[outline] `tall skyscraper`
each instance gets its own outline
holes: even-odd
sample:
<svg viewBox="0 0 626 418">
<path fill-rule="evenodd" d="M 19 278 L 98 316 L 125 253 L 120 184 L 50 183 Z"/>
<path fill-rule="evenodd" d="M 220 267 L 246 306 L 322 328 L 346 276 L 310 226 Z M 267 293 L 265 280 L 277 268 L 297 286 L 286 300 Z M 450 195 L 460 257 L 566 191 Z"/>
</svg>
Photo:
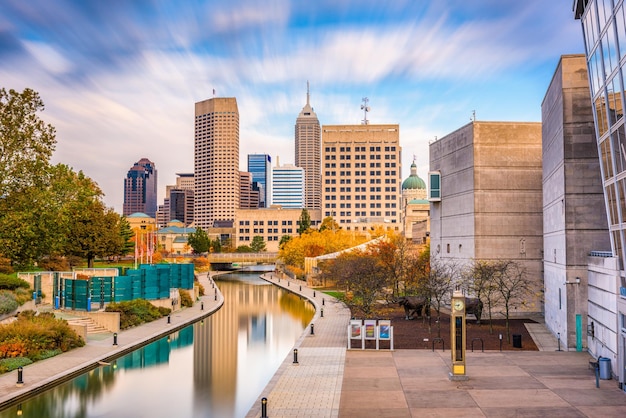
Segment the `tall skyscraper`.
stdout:
<svg viewBox="0 0 626 418">
<path fill-rule="evenodd" d="M 271 198 L 271 157 L 267 154 L 248 154 L 248 171 L 252 176 L 252 188 L 259 193 L 259 207 L 269 207 L 271 204 L 270 200 Z"/>
<path fill-rule="evenodd" d="M 252 186 L 252 176 L 250 172 L 246 172 L 240 171 L 240 209 L 259 209 L 259 194 L 258 190 L 254 190 Z"/>
<path fill-rule="evenodd" d="M 400 219 L 401 211 L 400 201 L 401 191 L 401 148 L 399 142 L 399 124 L 381 125 L 367 125 L 325 125 L 322 129 L 323 184 L 322 203 L 322 217 L 332 216 L 342 228 L 348 230 L 365 231 L 374 226 L 383 225 L 389 229 L 400 231 L 401 227 Z"/>
<path fill-rule="evenodd" d="M 195 103 L 195 136 L 194 159 L 195 188 L 194 199 L 194 219 L 196 226 L 205 229 L 212 227 L 215 221 L 233 222 L 235 218 L 235 212 L 239 207 L 239 117 L 237 103 L 235 98 L 214 98 Z"/>
<path fill-rule="evenodd" d="M 130 168 L 124 181 L 124 192 L 123 215 L 127 216 L 139 212 L 144 213 L 155 219 L 157 205 L 157 171 L 153 162 L 146 158 L 142 158 Z"/>
<path fill-rule="evenodd" d="M 291 165 L 287 165 L 279 166 L 277 158 L 277 166 L 272 169 L 272 204 L 276 205 L 280 205 L 285 208 L 304 208 L 304 203 L 303 187 L 304 183 L 304 169 Z"/>
<path fill-rule="evenodd" d="M 320 124 L 316 114 L 310 104 L 309 85 L 307 81 L 307 102 L 298 116 L 295 126 L 295 165 L 304 169 L 305 180 L 304 183 L 304 204 L 307 209 L 317 209 L 321 208 L 321 194 L 322 190 L 321 171 L 321 133 Z"/>
</svg>

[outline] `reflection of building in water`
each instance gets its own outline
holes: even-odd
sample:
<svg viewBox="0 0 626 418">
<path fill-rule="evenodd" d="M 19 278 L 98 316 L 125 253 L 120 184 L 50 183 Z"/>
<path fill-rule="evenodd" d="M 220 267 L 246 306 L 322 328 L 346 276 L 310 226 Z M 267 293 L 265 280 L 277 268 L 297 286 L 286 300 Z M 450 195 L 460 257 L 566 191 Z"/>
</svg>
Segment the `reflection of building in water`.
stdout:
<svg viewBox="0 0 626 418">
<path fill-rule="evenodd" d="M 194 339 L 193 327 L 187 327 L 172 334 L 167 338 L 163 338 L 134 351 L 123 357 L 117 362 L 121 366 L 125 369 L 142 368 L 163 364 L 169 362 L 170 351 L 176 349 L 191 345 Z"/>
<path fill-rule="evenodd" d="M 278 289 L 271 285 L 265 284 L 255 285 L 248 282 L 221 280 L 218 285 L 226 301 L 221 309 L 205 320 L 204 325 L 196 324 L 196 337 L 194 341 L 194 378 L 196 410 L 200 410 L 200 404 L 212 403 L 211 410 L 215 412 L 218 403 L 224 403 L 235 398 L 237 387 L 237 374 L 238 352 L 246 347 L 239 347 L 240 336 L 245 335 L 248 346 L 272 344 L 274 323 L 285 313 L 299 319 L 306 316 L 306 323 L 312 318 L 313 308 L 307 303 L 304 309 L 311 311 L 310 315 L 303 315 L 302 303 L 297 296 Z"/>
</svg>

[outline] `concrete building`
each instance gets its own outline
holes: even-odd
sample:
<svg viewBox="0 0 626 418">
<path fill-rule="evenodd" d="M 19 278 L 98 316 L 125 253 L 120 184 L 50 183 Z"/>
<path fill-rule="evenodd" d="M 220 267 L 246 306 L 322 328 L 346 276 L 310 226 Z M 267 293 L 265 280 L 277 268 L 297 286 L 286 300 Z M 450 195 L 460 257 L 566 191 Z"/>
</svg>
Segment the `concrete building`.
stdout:
<svg viewBox="0 0 626 418">
<path fill-rule="evenodd" d="M 356 231 L 365 231 L 378 227 L 400 232 L 401 228 L 401 206 L 400 202 L 401 172 L 401 148 L 399 142 L 399 124 L 373 125 L 326 125 L 322 127 L 322 181 L 323 185 L 322 198 L 322 217 L 332 216 L 342 229 Z"/>
<path fill-rule="evenodd" d="M 402 186 L 401 206 L 402 208 L 401 214 L 402 220 L 403 233 L 406 239 L 411 240 L 417 243 L 426 243 L 430 230 L 430 203 L 427 199 L 426 182 L 417 175 L 417 167 L 414 160 L 411 166 L 411 172 L 409 177 L 403 181 Z"/>
<path fill-rule="evenodd" d="M 626 64 L 623 59 L 626 54 L 626 23 L 623 1 L 575 0 L 573 4 L 574 17 L 581 22 L 585 49 L 593 114 L 608 228 L 610 232 L 611 252 L 594 251 L 589 259 L 588 294 L 589 298 L 587 339 L 589 351 L 592 355 L 610 359 L 613 372 L 622 388 L 626 388 L 626 275 L 624 260 L 626 256 L 626 162 L 626 133 L 623 107 Z"/>
<path fill-rule="evenodd" d="M 598 156 L 585 55 L 567 55 L 561 57 L 542 104 L 543 194 L 544 279 L 545 324 L 560 339 L 562 348 L 580 351 L 587 347 L 588 303 L 588 256 L 592 250 L 610 250 L 610 242 L 604 206 L 604 198 Z"/>
<path fill-rule="evenodd" d="M 279 205 L 285 208 L 304 208 L 304 182 L 305 176 L 304 169 L 291 165 L 279 165 L 277 158 L 277 165 L 272 170 L 272 179 L 271 183 L 272 197 L 271 201 L 273 205 Z"/>
<path fill-rule="evenodd" d="M 142 212 L 154 218 L 156 216 L 157 204 L 157 171 L 153 162 L 146 158 L 142 158 L 130 168 L 124 181 L 124 192 L 123 215 L 127 216 L 138 212 Z"/>
<path fill-rule="evenodd" d="M 307 81 L 307 101 L 297 118 L 295 126 L 295 165 L 304 169 L 305 176 L 304 187 L 304 206 L 308 209 L 321 209 L 321 203 L 322 182 L 321 177 L 321 137 L 320 124 L 316 114 L 310 104 L 309 86 Z"/>
<path fill-rule="evenodd" d="M 240 171 L 240 209 L 248 209 L 259 208 L 259 191 L 253 189 L 252 173 L 248 172 Z"/>
<path fill-rule="evenodd" d="M 543 288 L 542 265 L 543 256 L 542 215 L 541 123 L 517 122 L 484 122 L 474 121 L 429 145 L 430 157 L 429 189 L 431 204 L 431 257 L 445 259 L 464 265 L 474 260 L 510 260 L 520 263 L 527 271 L 527 277 L 538 293 Z M 543 312 L 542 297 L 537 296 L 528 300 L 518 311 Z"/>
<path fill-rule="evenodd" d="M 302 212 L 302 208 L 287 208 L 276 206 L 270 208 L 250 209 L 241 209 L 237 211 L 237 217 L 235 223 L 236 247 L 244 245 L 249 246 L 255 236 L 261 236 L 265 243 L 267 252 L 278 252 L 280 240 L 284 236 L 289 236 L 294 237 L 298 236 L 299 220 Z M 321 210 L 309 210 L 312 226 L 320 225 L 321 220 Z"/>
<path fill-rule="evenodd" d="M 235 98 L 214 98 L 195 103 L 195 130 L 194 163 L 195 186 L 194 195 L 194 222 L 196 226 L 206 230 L 216 221 L 234 222 L 235 212 L 239 207 L 239 117 L 237 103 Z"/>
<path fill-rule="evenodd" d="M 269 207 L 271 204 L 271 157 L 267 154 L 248 154 L 248 172 L 251 173 L 252 185 L 252 190 L 258 192 L 259 196 L 259 207 Z"/>
</svg>

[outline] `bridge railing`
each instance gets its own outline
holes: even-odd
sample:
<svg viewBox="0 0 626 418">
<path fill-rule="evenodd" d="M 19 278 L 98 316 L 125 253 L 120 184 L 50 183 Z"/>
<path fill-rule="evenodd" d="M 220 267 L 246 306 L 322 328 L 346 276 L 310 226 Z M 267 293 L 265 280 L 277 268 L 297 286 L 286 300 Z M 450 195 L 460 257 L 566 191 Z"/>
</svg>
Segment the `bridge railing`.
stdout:
<svg viewBox="0 0 626 418">
<path fill-rule="evenodd" d="M 278 252 L 264 252 L 262 253 L 212 253 L 207 256 L 209 262 L 274 262 L 278 257 Z"/>
</svg>

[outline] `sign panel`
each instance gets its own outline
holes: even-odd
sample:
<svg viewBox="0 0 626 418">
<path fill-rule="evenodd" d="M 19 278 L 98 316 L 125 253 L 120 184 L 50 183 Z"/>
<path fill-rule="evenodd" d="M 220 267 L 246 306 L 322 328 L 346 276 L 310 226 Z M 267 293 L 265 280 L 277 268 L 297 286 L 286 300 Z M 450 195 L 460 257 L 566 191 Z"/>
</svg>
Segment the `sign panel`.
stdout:
<svg viewBox="0 0 626 418">
<path fill-rule="evenodd" d="M 365 335 L 365 339 L 368 340 L 375 340 L 376 338 L 376 320 L 366 320 L 364 321 Z"/>
<path fill-rule="evenodd" d="M 359 320 L 351 320 L 350 323 L 350 338 L 353 339 L 360 339 L 362 338 L 361 331 L 361 321 Z"/>
<path fill-rule="evenodd" d="M 382 340 L 389 340 L 391 337 L 391 332 L 390 334 L 391 326 L 391 321 L 389 320 L 380 320 L 379 323 L 379 339 Z"/>
</svg>

